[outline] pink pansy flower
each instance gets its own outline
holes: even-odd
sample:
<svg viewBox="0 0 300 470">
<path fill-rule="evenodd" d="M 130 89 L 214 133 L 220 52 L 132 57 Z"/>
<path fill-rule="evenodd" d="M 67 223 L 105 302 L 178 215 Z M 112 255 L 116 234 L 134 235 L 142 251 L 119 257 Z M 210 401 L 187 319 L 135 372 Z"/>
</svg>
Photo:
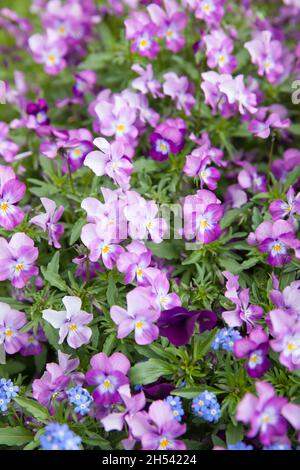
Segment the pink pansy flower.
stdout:
<svg viewBox="0 0 300 470">
<path fill-rule="evenodd" d="M 225 0 L 195 0 L 196 10 L 196 18 L 204 20 L 208 25 L 216 25 L 220 23 L 224 15 L 224 6 Z"/>
<path fill-rule="evenodd" d="M 59 344 L 62 344 L 66 337 L 70 347 L 77 349 L 84 344 L 88 344 L 92 334 L 92 330 L 86 326 L 88 324 L 93 320 L 93 315 L 81 310 L 82 303 L 80 298 L 72 296 L 65 296 L 62 300 L 66 310 L 62 311 L 57 311 L 50 309 L 43 310 L 43 319 L 50 323 L 54 328 L 59 329 Z"/>
<path fill-rule="evenodd" d="M 238 276 L 233 276 L 229 271 L 225 271 L 221 274 L 223 274 L 227 280 L 226 285 L 226 290 L 224 295 L 236 306 L 235 310 L 223 312 L 222 316 L 227 324 L 231 327 L 241 327 L 245 321 L 247 328 L 247 332 L 251 331 L 251 330 L 255 325 L 255 320 L 262 318 L 263 314 L 263 310 L 260 306 L 256 305 L 249 304 L 249 288 L 241 289 L 239 285 Z"/>
<path fill-rule="evenodd" d="M 287 202 L 283 200 L 276 200 L 271 203 L 269 207 L 269 211 L 271 215 L 273 220 L 275 220 L 287 218 L 288 221 L 292 223 L 295 219 L 294 214 L 300 215 L 300 192 L 295 197 L 295 191 L 293 187 L 290 187 L 288 191 L 286 196 L 287 198 Z"/>
<path fill-rule="evenodd" d="M 26 188 L 25 184 L 21 182 L 17 179 L 15 174 L 12 168 L 4 166 L 0 166 L 0 225 L 8 230 L 13 230 L 17 225 L 21 223 L 24 217 L 24 214 L 22 210 L 14 205 L 21 200 L 26 192 Z"/>
<path fill-rule="evenodd" d="M 231 208 L 237 208 L 241 207 L 245 204 L 247 203 L 248 199 L 246 192 L 242 190 L 242 189 L 237 183 L 236 185 L 232 185 L 228 186 L 228 187 L 225 194 L 225 203 L 226 209 Z"/>
<path fill-rule="evenodd" d="M 272 274 L 273 288 L 270 292 L 270 297 L 273 304 L 285 312 L 289 315 L 293 316 L 295 320 L 300 320 L 300 281 L 295 281 L 290 284 L 284 288 L 282 292 L 279 289 L 279 282 L 277 278 Z"/>
<path fill-rule="evenodd" d="M 295 429 L 300 430 L 300 406 L 288 402 L 287 398 L 279 397 L 275 396 L 275 390 L 271 384 L 264 382 L 256 382 L 255 385 L 258 397 L 250 393 L 246 393 L 237 408 L 236 419 L 246 424 L 250 424 L 250 429 L 246 436 L 253 438 L 259 433 L 259 439 L 262 444 L 267 446 L 279 440 L 281 437 L 286 435 L 288 430 L 288 422 L 290 422 Z"/>
<path fill-rule="evenodd" d="M 117 260 L 117 265 L 118 271 L 125 274 L 124 281 L 127 284 L 132 283 L 136 278 L 137 285 L 144 286 L 149 284 L 147 277 L 148 268 L 151 262 L 151 253 L 145 246 L 142 242 L 136 241 L 132 241 L 126 248 L 126 252 L 121 253 Z"/>
<path fill-rule="evenodd" d="M 72 372 L 78 367 L 80 362 L 78 358 L 70 359 L 70 356 L 59 351 L 58 352 L 58 364 L 54 363 L 48 363 L 46 366 L 46 370 L 40 379 L 35 379 L 32 384 L 33 398 L 46 407 L 53 407 L 51 402 L 54 398 L 60 401 L 67 397 L 66 392 L 67 387 L 71 381 L 78 385 L 82 385 L 84 381 L 84 375 L 81 373 Z"/>
<path fill-rule="evenodd" d="M 300 246 L 300 241 L 296 239 L 292 225 L 283 220 L 278 220 L 274 222 L 267 221 L 260 224 L 255 231 L 255 233 L 250 233 L 247 240 L 250 245 L 257 245 L 260 252 L 268 253 L 267 261 L 271 266 L 276 266 L 288 263 L 291 261 L 291 252 L 295 251 L 295 255 L 298 259 L 300 256 L 299 250 Z"/>
<path fill-rule="evenodd" d="M 119 390 L 121 386 L 130 383 L 127 374 L 130 368 L 130 363 L 126 356 L 121 353 L 115 352 L 109 357 L 104 353 L 99 353 L 93 356 L 90 361 L 91 368 L 86 375 L 86 382 L 90 385 L 96 386 L 93 392 L 93 397 L 96 403 L 100 405 L 107 405 L 116 404 L 121 402 L 121 398 L 118 390 Z"/>
<path fill-rule="evenodd" d="M 34 245 L 34 241 L 29 237 L 23 233 L 19 232 L 14 234 L 8 243 L 4 238 L 0 237 L 0 281 L 10 280 L 13 286 L 17 288 L 23 288 L 32 276 L 36 276 L 38 273 L 38 268 L 34 264 L 39 255 L 38 250 Z"/>
<path fill-rule="evenodd" d="M 261 76 L 265 75 L 268 81 L 273 84 L 279 82 L 284 73 L 283 58 L 283 48 L 280 41 L 272 39 L 272 32 L 266 30 L 256 34 L 254 40 L 245 43 L 244 47 L 247 49 L 251 56 L 252 62 L 258 66 L 258 74 Z"/>
<path fill-rule="evenodd" d="M 165 220 L 157 217 L 159 210 L 157 204 L 153 201 L 147 201 L 137 193 L 131 191 L 127 206 L 124 210 L 124 213 L 129 223 L 129 235 L 134 239 L 143 240 L 150 236 L 154 243 L 159 243 L 162 241 L 163 237 L 167 230 L 167 224 Z"/>
<path fill-rule="evenodd" d="M 119 244 L 115 244 L 115 240 L 112 227 L 107 227 L 108 231 L 105 231 L 104 228 L 103 223 L 99 221 L 95 224 L 90 223 L 84 226 L 81 233 L 81 240 L 90 251 L 89 258 L 92 262 L 96 262 L 101 258 L 104 264 L 107 269 L 112 269 L 116 262 L 119 256 L 124 250 Z"/>
<path fill-rule="evenodd" d="M 181 12 L 178 8 L 177 2 L 170 0 L 165 0 L 163 1 L 166 12 L 158 4 L 152 3 L 147 7 L 150 16 L 153 22 L 158 28 L 158 36 L 166 40 L 166 48 L 175 53 L 179 52 L 184 47 L 185 39 L 180 33 L 186 26 L 188 19 L 185 13 Z"/>
<path fill-rule="evenodd" d="M 251 189 L 254 193 L 261 192 L 267 192 L 267 179 L 265 175 L 258 173 L 256 168 L 248 162 L 242 162 L 238 163 L 244 168 L 240 171 L 238 175 L 238 182 L 242 189 Z"/>
<path fill-rule="evenodd" d="M 257 112 L 257 100 L 256 95 L 246 88 L 243 75 L 239 75 L 234 78 L 230 75 L 221 75 L 221 82 L 219 87 L 221 92 L 224 93 L 228 100 L 229 104 L 237 104 L 239 111 L 242 115 L 248 112 L 252 114 Z"/>
<path fill-rule="evenodd" d="M 270 366 L 270 362 L 268 358 L 269 344 L 268 335 L 261 326 L 258 325 L 250 332 L 249 337 L 244 337 L 236 341 L 234 345 L 234 353 L 237 358 L 247 358 L 247 361 L 245 365 L 247 372 L 251 378 L 257 378 L 263 376 Z"/>
<path fill-rule="evenodd" d="M 99 120 L 101 133 L 107 136 L 114 136 L 117 141 L 124 138 L 133 139 L 137 137 L 138 132 L 135 126 L 136 116 L 136 111 L 128 106 L 125 101 L 120 100 L 114 104 L 103 101 L 95 106 L 95 111 Z"/>
<path fill-rule="evenodd" d="M 24 333 L 20 333 L 20 330 L 25 326 L 26 322 L 26 316 L 24 313 L 11 308 L 7 303 L 0 302 L 0 345 L 4 345 L 5 351 L 9 354 L 14 354 L 22 348 L 25 335 Z"/>
<path fill-rule="evenodd" d="M 153 76 L 153 69 L 151 64 L 146 65 L 145 69 L 138 64 L 133 64 L 131 69 L 140 76 L 132 81 L 132 88 L 139 90 L 143 94 L 150 93 L 153 98 L 162 98 L 163 96 L 160 91 L 161 85 Z"/>
<path fill-rule="evenodd" d="M 286 113 L 282 112 L 275 108 L 273 112 L 272 107 L 267 108 L 260 108 L 256 114 L 254 119 L 250 120 L 248 124 L 248 130 L 254 135 L 263 139 L 266 139 L 270 136 L 273 129 L 276 129 L 277 131 L 287 129 L 291 126 L 291 120 L 286 117 Z"/>
<path fill-rule="evenodd" d="M 118 390 L 120 396 L 125 406 L 125 410 L 120 412 L 113 412 L 109 414 L 105 417 L 101 419 L 101 422 L 104 427 L 105 431 L 108 432 L 115 430 L 121 431 L 123 428 L 127 420 L 134 416 L 138 412 L 144 408 L 146 404 L 145 393 L 141 392 L 132 396 L 130 390 L 130 386 L 127 384 L 121 386 Z"/>
<path fill-rule="evenodd" d="M 126 39 L 133 40 L 131 51 L 133 52 L 137 51 L 140 55 L 146 57 L 151 60 L 158 54 L 160 48 L 158 44 L 154 39 L 156 35 L 158 30 L 157 26 L 153 23 L 146 12 L 135 12 L 131 13 L 129 18 L 125 20 L 126 35 Z"/>
<path fill-rule="evenodd" d="M 9 138 L 9 127 L 6 123 L 2 122 L 0 122 L 0 156 L 7 162 L 12 162 L 17 154 L 19 150 L 19 146 Z"/>
<path fill-rule="evenodd" d="M 204 41 L 206 46 L 207 52 L 207 63 L 210 68 L 214 68 L 217 67 L 220 73 L 232 73 L 235 69 L 237 65 L 237 60 L 232 54 L 234 48 L 234 44 L 231 38 L 226 35 L 222 29 L 213 31 L 209 34 L 204 36 Z"/>
<path fill-rule="evenodd" d="M 289 173 L 295 169 L 300 163 L 300 151 L 295 148 L 290 148 L 284 152 L 282 159 L 278 159 L 273 161 L 271 169 L 272 171 L 277 180 L 283 179 L 281 180 L 285 181 Z"/>
<path fill-rule="evenodd" d="M 160 314 L 159 309 L 155 308 L 151 296 L 151 288 L 137 287 L 127 294 L 127 310 L 117 306 L 111 307 L 110 314 L 112 319 L 118 326 L 118 338 L 121 339 L 129 335 L 133 330 L 136 343 L 141 345 L 150 344 L 158 338 L 159 332 L 159 328 L 153 323 L 159 318 Z"/>
<path fill-rule="evenodd" d="M 141 441 L 143 450 L 185 450 L 186 448 L 185 444 L 177 438 L 186 432 L 186 424 L 181 424 L 175 420 L 170 406 L 164 401 L 159 400 L 152 403 L 149 408 L 148 413 L 144 412 L 138 412 L 132 417 L 128 417 L 127 420 L 131 433 L 135 438 Z"/>
<path fill-rule="evenodd" d="M 170 285 L 166 274 L 155 268 L 150 268 L 148 271 L 147 276 L 152 289 L 152 295 L 154 303 L 160 311 L 164 310 L 168 310 L 174 307 L 181 306 L 181 301 L 177 294 L 173 293 L 168 294 Z"/>
<path fill-rule="evenodd" d="M 201 148 L 193 150 L 191 154 L 186 156 L 186 162 L 183 171 L 189 176 L 198 176 L 200 180 L 201 190 L 205 184 L 210 190 L 215 190 L 217 187 L 217 183 L 221 176 L 219 170 L 213 167 L 209 166 L 210 162 L 210 158 L 203 158 L 203 153 Z"/>
<path fill-rule="evenodd" d="M 295 321 L 295 317 L 279 309 L 278 310 L 274 310 L 269 313 L 269 317 L 271 324 L 271 331 L 272 335 L 275 339 L 271 340 L 270 344 L 273 350 L 280 353 L 279 359 L 281 363 L 291 371 L 295 370 L 300 368 L 300 321 Z"/>
<path fill-rule="evenodd" d="M 43 231 L 48 233 L 48 242 L 50 246 L 54 246 L 56 248 L 60 248 L 59 238 L 63 235 L 64 231 L 64 226 L 57 223 L 61 217 L 64 211 L 64 207 L 60 205 L 57 209 L 56 203 L 52 200 L 47 198 L 41 198 L 42 204 L 47 212 L 34 217 L 29 222 L 40 227 Z"/>
<path fill-rule="evenodd" d="M 175 72 L 170 72 L 163 75 L 165 81 L 163 85 L 163 90 L 164 94 L 171 97 L 176 103 L 176 109 L 184 111 L 187 116 L 190 116 L 191 110 L 194 106 L 196 101 L 192 93 L 192 87 L 186 76 L 178 76 Z"/>
<path fill-rule="evenodd" d="M 89 167 L 98 176 L 107 175 L 113 179 L 115 183 L 121 186 L 129 184 L 130 176 L 133 170 L 133 166 L 129 159 L 126 157 L 124 145 L 120 142 L 116 141 L 110 144 L 105 138 L 96 138 L 93 142 L 99 149 L 99 151 L 92 151 L 85 157 L 84 165 Z"/>
<path fill-rule="evenodd" d="M 184 200 L 184 234 L 186 238 L 190 240 L 195 239 L 203 244 L 207 244 L 212 242 L 220 237 L 222 231 L 218 223 L 223 215 L 223 209 L 221 203 L 212 191 L 204 190 L 199 190 L 194 196 L 187 196 Z"/>
<path fill-rule="evenodd" d="M 33 57 L 36 62 L 44 65 L 46 73 L 52 75 L 56 75 L 62 71 L 66 67 L 66 63 L 65 56 L 67 52 L 67 46 L 65 42 L 58 37 L 54 35 L 47 35 L 35 34 L 28 39 L 29 47 L 33 55 Z"/>
</svg>

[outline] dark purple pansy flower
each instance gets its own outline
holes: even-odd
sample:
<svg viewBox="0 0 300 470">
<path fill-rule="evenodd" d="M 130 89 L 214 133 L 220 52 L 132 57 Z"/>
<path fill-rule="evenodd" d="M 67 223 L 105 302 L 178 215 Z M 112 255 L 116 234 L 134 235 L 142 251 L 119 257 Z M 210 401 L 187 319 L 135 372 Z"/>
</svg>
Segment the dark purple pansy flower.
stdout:
<svg viewBox="0 0 300 470">
<path fill-rule="evenodd" d="M 44 125 L 49 125 L 50 121 L 47 115 L 48 107 L 48 106 L 47 102 L 43 99 L 38 99 L 38 101 L 34 103 L 33 102 L 28 104 L 26 110 L 28 115 L 32 115 L 34 116 L 36 120 L 36 124 L 39 126 Z"/>
<path fill-rule="evenodd" d="M 175 119 L 169 119 L 161 123 L 157 126 L 155 130 L 150 136 L 151 149 L 150 150 L 150 155 L 152 159 L 160 161 L 168 160 L 170 153 L 176 154 L 182 149 L 184 142 L 184 138 L 186 130 L 186 126 L 183 120 L 179 118 Z"/>
<path fill-rule="evenodd" d="M 160 335 L 167 337 L 172 344 L 178 347 L 188 343 L 193 333 L 196 322 L 198 322 L 200 334 L 201 332 L 211 329 L 216 325 L 217 317 L 215 313 L 207 310 L 197 311 L 189 311 L 182 307 L 177 307 L 163 311 L 157 323 L 160 331 Z"/>
</svg>

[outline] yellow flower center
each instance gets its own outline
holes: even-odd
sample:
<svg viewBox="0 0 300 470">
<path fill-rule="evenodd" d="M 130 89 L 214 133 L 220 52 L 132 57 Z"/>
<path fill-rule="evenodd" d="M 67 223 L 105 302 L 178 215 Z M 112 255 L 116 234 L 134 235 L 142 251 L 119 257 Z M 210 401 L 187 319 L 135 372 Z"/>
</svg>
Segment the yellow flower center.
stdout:
<svg viewBox="0 0 300 470">
<path fill-rule="evenodd" d="M 201 400 L 197 403 L 201 406 L 205 405 L 203 404 L 205 403 Z"/>
<path fill-rule="evenodd" d="M 15 266 L 15 270 L 18 272 L 24 269 L 24 264 L 18 264 Z"/>
<path fill-rule="evenodd" d="M 1 210 L 6 211 L 8 208 L 9 207 L 7 203 L 6 202 L 2 202 L 0 206 Z"/>
<path fill-rule="evenodd" d="M 224 56 L 220 56 L 219 59 L 219 63 L 222 64 L 224 63 L 225 59 L 225 57 Z"/>
<path fill-rule="evenodd" d="M 151 221 L 147 223 L 147 228 L 150 229 L 152 228 L 152 222 Z"/>
<path fill-rule="evenodd" d="M 162 449 L 166 449 L 169 444 L 169 440 L 165 438 L 161 440 L 159 446 Z"/>
<path fill-rule="evenodd" d="M 201 224 L 202 228 L 206 228 L 208 225 L 207 221 L 206 220 L 202 220 Z"/>
<path fill-rule="evenodd" d="M 258 356 L 254 355 L 250 358 L 250 362 L 254 364 L 258 363 L 257 362 L 257 357 Z"/>
<path fill-rule="evenodd" d="M 143 327 L 143 322 L 142 321 L 138 321 L 136 324 L 136 328 L 140 329 L 141 328 Z"/>
<path fill-rule="evenodd" d="M 165 151 L 166 150 L 166 146 L 165 143 L 162 143 L 160 146 L 160 150 Z"/>
<path fill-rule="evenodd" d="M 148 44 L 146 40 L 144 39 L 142 39 L 139 44 L 141 48 L 143 48 L 147 47 Z"/>
<path fill-rule="evenodd" d="M 58 31 L 60 32 L 58 33 L 64 34 L 66 30 L 64 26 L 61 26 Z"/>
<path fill-rule="evenodd" d="M 137 271 L 137 275 L 140 276 L 143 274 L 143 271 L 140 267 Z"/>
<path fill-rule="evenodd" d="M 74 154 L 77 156 L 80 156 L 82 152 L 81 151 L 79 148 L 77 148 L 74 150 Z"/>
<path fill-rule="evenodd" d="M 208 13 L 210 12 L 210 5 L 209 4 L 205 4 L 204 9 L 205 12 Z"/>
<path fill-rule="evenodd" d="M 167 31 L 167 37 L 170 38 L 171 38 L 173 34 L 172 31 L 168 30 L 170 31 Z"/>
<path fill-rule="evenodd" d="M 201 177 L 204 178 L 206 177 L 206 172 L 204 171 L 203 170 L 200 174 Z"/>
<path fill-rule="evenodd" d="M 106 245 L 106 247 L 105 245 L 102 249 L 102 253 L 106 254 L 107 253 L 108 253 L 110 249 L 109 246 Z"/>
<path fill-rule="evenodd" d="M 281 246 L 279 244 L 275 244 L 277 245 L 274 245 L 274 251 L 279 252 L 281 250 Z"/>
<path fill-rule="evenodd" d="M 72 331 L 78 330 L 77 329 L 77 325 L 75 324 L 73 324 L 69 326 L 69 330 Z"/>
<path fill-rule="evenodd" d="M 121 132 L 124 130 L 124 125 L 120 124 L 118 126 L 117 124 L 117 129 L 120 133 Z"/>
<path fill-rule="evenodd" d="M 13 331 L 11 329 L 7 329 L 5 332 L 5 336 L 7 337 L 11 337 L 13 335 Z"/>
<path fill-rule="evenodd" d="M 49 55 L 48 58 L 49 62 L 53 64 L 55 62 L 56 58 L 53 54 Z"/>
<path fill-rule="evenodd" d="M 78 400 L 82 397 L 80 395 L 76 395 L 75 398 L 77 400 Z"/>
<path fill-rule="evenodd" d="M 107 388 L 111 387 L 111 385 L 112 385 L 110 380 L 108 379 L 106 379 L 103 384 L 104 384 L 104 387 Z"/>
<path fill-rule="evenodd" d="M 295 350 L 295 348 L 296 348 L 294 343 L 290 342 L 292 343 L 288 343 L 287 348 L 290 352 L 291 351 Z"/>
</svg>

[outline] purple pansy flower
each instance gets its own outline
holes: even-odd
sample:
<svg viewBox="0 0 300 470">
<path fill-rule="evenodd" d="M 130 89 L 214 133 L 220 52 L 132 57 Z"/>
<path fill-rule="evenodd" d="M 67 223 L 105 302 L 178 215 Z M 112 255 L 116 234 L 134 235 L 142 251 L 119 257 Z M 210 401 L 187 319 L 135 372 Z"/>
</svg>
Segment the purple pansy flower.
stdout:
<svg viewBox="0 0 300 470">
<path fill-rule="evenodd" d="M 133 52 L 137 51 L 141 56 L 146 57 L 151 60 L 158 54 L 160 48 L 158 44 L 154 39 L 158 31 L 158 27 L 153 23 L 146 12 L 133 12 L 125 21 L 126 35 L 126 39 L 133 40 L 131 51 Z"/>
<path fill-rule="evenodd" d="M 267 221 L 260 224 L 255 231 L 255 233 L 250 233 L 248 237 L 248 243 L 251 245 L 258 245 L 259 252 L 268 253 L 267 262 L 272 266 L 276 266 L 288 263 L 291 261 L 291 251 L 295 251 L 296 258 L 300 256 L 299 251 L 300 241 L 296 239 L 293 227 L 286 221 L 278 220 L 273 223 L 271 221 Z"/>
<path fill-rule="evenodd" d="M 50 75 L 56 75 L 62 71 L 66 67 L 66 63 L 65 56 L 67 52 L 67 46 L 65 42 L 58 37 L 54 35 L 47 35 L 35 34 L 30 37 L 28 41 L 29 47 L 33 55 L 33 57 L 36 62 L 44 65 L 46 73 Z"/>
<path fill-rule="evenodd" d="M 238 182 L 242 189 L 251 189 L 254 193 L 259 192 L 267 192 L 267 179 L 265 175 L 258 173 L 256 168 L 248 162 L 238 162 L 243 168 L 238 175 Z"/>
<path fill-rule="evenodd" d="M 152 159 L 161 161 L 165 160 L 169 158 L 169 154 L 176 154 L 182 149 L 184 142 L 184 138 L 186 126 L 183 120 L 179 118 L 175 119 L 168 119 L 157 126 L 153 133 L 150 134 L 150 142 L 151 144 L 150 155 Z"/>
<path fill-rule="evenodd" d="M 92 262 L 96 262 L 101 258 L 104 264 L 107 269 L 112 269 L 116 262 L 119 256 L 124 250 L 120 245 L 116 244 L 114 239 L 113 232 L 113 227 L 108 227 L 108 231 L 104 232 L 105 228 L 102 222 L 98 221 L 95 225 L 94 223 L 90 223 L 84 226 L 81 233 L 81 240 L 90 251 L 89 258 Z"/>
<path fill-rule="evenodd" d="M 9 354 L 14 354 L 20 350 L 23 345 L 23 341 L 25 334 L 19 331 L 25 326 L 26 322 L 26 316 L 24 313 L 11 308 L 7 303 L 0 302 L 0 345 L 4 345 L 5 351 Z"/>
<path fill-rule="evenodd" d="M 180 306 L 162 311 L 157 324 L 159 328 L 160 335 L 167 337 L 169 341 L 177 347 L 182 346 L 188 343 L 193 334 L 196 322 L 198 322 L 200 334 L 204 331 L 212 329 L 216 325 L 217 317 L 215 313 L 207 310 L 197 311 L 190 311 Z"/>
<path fill-rule="evenodd" d="M 92 369 L 87 372 L 86 377 L 87 383 L 96 387 L 93 393 L 93 397 L 96 403 L 102 405 L 109 405 L 119 403 L 122 401 L 118 389 L 123 385 L 129 383 L 129 379 L 126 376 L 130 368 L 130 364 L 126 356 L 121 353 L 116 352 L 109 357 L 104 353 L 99 353 L 93 356 L 90 362 Z"/>
<path fill-rule="evenodd" d="M 42 204 L 47 212 L 34 217 L 29 222 L 40 227 L 43 231 L 48 233 L 48 242 L 50 246 L 54 246 L 56 248 L 60 248 L 59 238 L 63 235 L 64 231 L 64 226 L 57 223 L 61 217 L 64 211 L 63 205 L 57 208 L 56 204 L 53 200 L 46 198 L 41 198 Z"/>
<path fill-rule="evenodd" d="M 158 338 L 159 332 L 158 327 L 154 324 L 158 319 L 160 315 L 160 310 L 154 306 L 151 294 L 152 294 L 151 288 L 137 287 L 127 294 L 127 310 L 124 309 L 118 306 L 112 306 L 110 312 L 111 318 L 118 326 L 118 338 L 121 339 L 129 335 L 133 330 L 136 343 L 141 345 L 150 344 Z"/>
<path fill-rule="evenodd" d="M 29 237 L 23 233 L 19 232 L 14 234 L 8 243 L 4 238 L 0 237 L 0 281 L 10 280 L 13 286 L 17 288 L 23 288 L 31 277 L 38 275 L 38 268 L 34 264 L 39 255 L 38 250 L 34 245 L 34 241 Z"/>
<path fill-rule="evenodd" d="M 167 277 L 166 273 L 162 272 L 155 268 L 150 268 L 147 273 L 147 277 L 152 289 L 152 295 L 153 301 L 159 311 L 166 310 L 177 306 L 181 306 L 181 301 L 179 297 L 176 293 L 169 293 L 170 284 Z"/>
<path fill-rule="evenodd" d="M 80 298 L 73 296 L 64 296 L 62 301 L 66 309 L 65 311 L 58 311 L 50 309 L 43 310 L 43 319 L 50 323 L 54 328 L 59 329 L 59 344 L 62 344 L 66 337 L 69 346 L 76 349 L 83 345 L 89 343 L 92 333 L 92 329 L 86 326 L 88 324 L 92 321 L 93 315 L 81 310 L 82 302 Z"/>
<path fill-rule="evenodd" d="M 247 372 L 251 378 L 258 378 L 262 376 L 268 370 L 270 366 L 270 362 L 268 358 L 268 354 L 269 346 L 268 336 L 262 328 L 261 326 L 256 326 L 250 333 L 248 338 L 242 338 L 236 341 L 234 345 L 234 353 L 237 358 L 247 358 L 246 367 Z"/>
<path fill-rule="evenodd" d="M 296 429 L 300 430 L 300 406 L 288 403 L 287 398 L 279 397 L 275 396 L 275 390 L 271 384 L 264 382 L 256 382 L 255 385 L 258 397 L 250 393 L 246 393 L 237 408 L 236 419 L 246 424 L 250 424 L 251 428 L 247 434 L 248 438 L 254 438 L 259 432 L 259 440 L 264 445 L 269 445 L 286 435 L 288 428 L 288 420 Z"/>
<path fill-rule="evenodd" d="M 49 125 L 50 121 L 47 115 L 48 108 L 48 104 L 45 100 L 40 98 L 36 103 L 29 103 L 27 106 L 26 111 L 28 115 L 34 116 L 36 123 L 37 126 L 45 125 Z"/>
<path fill-rule="evenodd" d="M 225 0 L 197 0 L 195 3 L 196 9 L 196 13 L 195 11 L 196 18 L 204 20 L 208 25 L 218 25 L 221 21 L 223 17 L 224 13 L 224 6 Z"/>
<path fill-rule="evenodd" d="M 128 417 L 127 420 L 132 435 L 137 439 L 141 441 L 143 450 L 185 450 L 186 448 L 185 444 L 177 438 L 186 432 L 186 424 L 181 424 L 175 420 L 172 412 L 168 404 L 165 401 L 159 400 L 150 405 L 148 413 L 142 412 L 138 412 L 132 417 Z"/>
<path fill-rule="evenodd" d="M 12 168 L 5 166 L 0 166 L 0 225 L 8 230 L 13 230 L 17 225 L 21 223 L 24 217 L 24 214 L 22 210 L 18 208 L 15 204 L 20 201 L 23 197 L 26 191 L 26 187 L 24 183 L 20 182 L 16 177 L 14 172 Z"/>
<path fill-rule="evenodd" d="M 84 377 L 82 373 L 78 373 L 72 372 L 78 367 L 80 362 L 78 358 L 70 359 L 70 356 L 59 351 L 58 352 L 58 364 L 54 363 L 48 363 L 46 366 L 46 370 L 40 379 L 35 379 L 32 384 L 33 398 L 43 405 L 49 407 L 53 398 L 61 400 L 67 397 L 66 392 L 67 387 L 71 381 L 79 385 L 83 385 Z"/>
<path fill-rule="evenodd" d="M 36 333 L 33 329 L 32 329 L 25 333 L 23 338 L 22 341 L 22 347 L 20 351 L 21 356 L 27 357 L 28 356 L 38 356 L 42 353 L 43 349 L 43 347 L 42 343 L 47 341 L 47 339 L 40 325 L 39 325 Z"/>
<path fill-rule="evenodd" d="M 233 276 L 229 271 L 225 271 L 221 274 L 223 274 L 227 280 L 225 296 L 236 306 L 235 310 L 223 312 L 222 316 L 226 323 L 231 327 L 237 327 L 242 326 L 245 321 L 248 333 L 255 325 L 255 320 L 262 318 L 263 314 L 263 310 L 260 306 L 251 304 L 249 306 L 249 293 L 250 289 L 246 288 L 239 291 L 240 288 L 238 280 L 238 276 Z"/>
<path fill-rule="evenodd" d="M 295 320 L 300 320 L 300 281 L 295 281 L 290 284 L 284 288 L 282 292 L 279 289 L 279 282 L 277 278 L 272 274 L 273 288 L 270 292 L 270 297 L 273 304 L 285 312 L 289 315 L 293 316 Z"/>
</svg>

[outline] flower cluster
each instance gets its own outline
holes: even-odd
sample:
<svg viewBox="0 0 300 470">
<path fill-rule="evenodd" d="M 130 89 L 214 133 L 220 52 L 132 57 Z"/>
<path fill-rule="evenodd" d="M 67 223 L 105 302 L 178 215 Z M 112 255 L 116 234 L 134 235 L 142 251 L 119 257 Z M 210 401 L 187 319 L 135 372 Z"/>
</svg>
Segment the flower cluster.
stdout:
<svg viewBox="0 0 300 470">
<path fill-rule="evenodd" d="M 192 406 L 193 413 L 198 417 L 210 423 L 218 422 L 220 418 L 221 414 L 221 410 L 215 394 L 207 391 L 205 391 L 193 399 Z"/>
<path fill-rule="evenodd" d="M 19 390 L 19 386 L 14 386 L 12 381 L 9 379 L 1 378 L 0 381 L 0 410 L 2 413 L 6 411 L 7 411 L 8 406 L 11 401 L 11 399 L 18 395 Z"/>
<path fill-rule="evenodd" d="M 69 401 L 74 407 L 74 411 L 79 414 L 83 416 L 89 413 L 90 411 L 90 406 L 93 401 L 92 397 L 91 396 L 87 390 L 78 385 L 78 386 L 72 388 L 67 391 L 67 396 L 68 394 Z"/>
<path fill-rule="evenodd" d="M 69 428 L 67 424 L 60 425 L 59 423 L 54 423 L 46 426 L 45 431 L 40 438 L 41 449 L 44 450 L 80 450 L 81 441 L 80 437 L 75 435 Z"/>
</svg>

